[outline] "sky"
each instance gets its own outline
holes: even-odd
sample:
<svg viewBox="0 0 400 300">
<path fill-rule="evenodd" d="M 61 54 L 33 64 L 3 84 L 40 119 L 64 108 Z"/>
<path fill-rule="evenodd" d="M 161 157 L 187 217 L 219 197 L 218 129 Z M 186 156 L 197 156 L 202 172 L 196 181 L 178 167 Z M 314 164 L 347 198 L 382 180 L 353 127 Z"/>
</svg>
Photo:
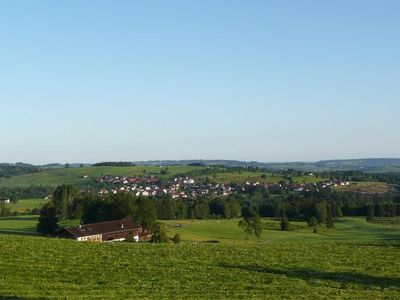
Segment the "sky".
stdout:
<svg viewBox="0 0 400 300">
<path fill-rule="evenodd" d="M 400 0 L 338 0 L 333 1 L 289 0 L 132 1 L 70 0 L 0 0 L 0 162 L 59 163 L 169 159 L 231 159 L 268 162 L 379 157 L 400 157 Z"/>
</svg>

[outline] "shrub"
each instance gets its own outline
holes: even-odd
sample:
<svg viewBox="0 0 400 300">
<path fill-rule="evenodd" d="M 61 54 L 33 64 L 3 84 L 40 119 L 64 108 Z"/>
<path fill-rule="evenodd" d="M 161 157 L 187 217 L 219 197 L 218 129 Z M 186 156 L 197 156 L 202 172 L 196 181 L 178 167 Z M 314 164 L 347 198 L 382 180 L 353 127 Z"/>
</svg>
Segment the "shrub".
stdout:
<svg viewBox="0 0 400 300">
<path fill-rule="evenodd" d="M 284 217 L 281 219 L 281 223 L 280 226 L 282 231 L 289 231 L 290 229 L 290 223 L 286 217 Z"/>
<path fill-rule="evenodd" d="M 155 228 L 152 234 L 151 240 L 149 240 L 153 243 L 164 243 L 168 241 L 167 239 L 166 232 L 164 224 L 160 223 L 155 224 Z"/>
<path fill-rule="evenodd" d="M 313 216 L 309 218 L 308 222 L 308 226 L 310 227 L 314 227 L 318 225 L 318 220 Z"/>
<path fill-rule="evenodd" d="M 134 235 L 131 233 L 130 232 L 126 238 L 126 242 L 136 242 L 134 238 Z"/>
<path fill-rule="evenodd" d="M 177 244 L 181 242 L 181 238 L 179 233 L 176 233 L 172 239 L 175 244 Z"/>
</svg>

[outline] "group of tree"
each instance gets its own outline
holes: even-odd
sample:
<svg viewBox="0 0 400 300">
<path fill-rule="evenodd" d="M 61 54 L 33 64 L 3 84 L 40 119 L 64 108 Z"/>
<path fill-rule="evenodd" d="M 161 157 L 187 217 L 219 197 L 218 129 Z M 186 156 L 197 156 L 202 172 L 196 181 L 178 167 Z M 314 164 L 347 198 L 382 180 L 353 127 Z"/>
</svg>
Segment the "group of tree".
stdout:
<svg viewBox="0 0 400 300">
<path fill-rule="evenodd" d="M 388 203 L 384 204 L 377 204 L 373 205 L 373 204 L 368 205 L 367 210 L 366 217 L 368 221 L 370 221 L 375 217 L 390 217 L 399 216 L 400 214 L 400 203 Z"/>
<path fill-rule="evenodd" d="M 258 186 L 248 186 L 240 192 L 226 197 L 205 196 L 196 198 L 174 199 L 167 195 L 156 197 L 137 197 L 133 194 L 124 192 L 102 196 L 95 194 L 82 192 L 70 185 L 62 185 L 55 189 L 51 202 L 54 207 L 56 216 L 61 220 L 74 219 L 80 219 L 84 223 L 91 223 L 126 218 L 131 218 L 135 221 L 150 228 L 155 226 L 155 220 L 191 219 L 234 218 L 243 217 L 243 228 L 252 229 L 254 234 L 259 231 L 254 231 L 254 227 L 257 222 L 256 217 L 274 217 L 282 220 L 282 230 L 288 230 L 288 220 L 306 221 L 313 227 L 320 225 L 333 228 L 335 219 L 342 216 L 366 216 L 367 210 L 371 211 L 370 206 L 374 207 L 373 216 L 389 216 L 400 215 L 400 206 L 395 204 L 398 199 L 391 195 L 366 195 L 348 192 L 341 192 L 328 189 L 278 195 L 271 195 L 266 187 Z"/>
<path fill-rule="evenodd" d="M 121 161 L 119 162 L 102 162 L 93 164 L 92 166 L 98 167 L 99 166 L 103 166 L 120 167 L 126 167 L 135 166 L 135 164 L 131 162 L 125 162 Z"/>
<path fill-rule="evenodd" d="M 0 178 L 8 178 L 14 176 L 26 174 L 39 172 L 40 168 L 37 167 L 32 165 L 23 163 L 9 164 L 5 163 L 1 163 L 0 166 Z"/>
<path fill-rule="evenodd" d="M 31 186 L 27 187 L 20 187 L 10 188 L 4 187 L 0 188 L 0 198 L 7 198 L 11 200 L 13 202 L 15 202 L 20 199 L 42 199 L 52 194 L 54 190 L 54 187 L 48 186 Z"/>
</svg>

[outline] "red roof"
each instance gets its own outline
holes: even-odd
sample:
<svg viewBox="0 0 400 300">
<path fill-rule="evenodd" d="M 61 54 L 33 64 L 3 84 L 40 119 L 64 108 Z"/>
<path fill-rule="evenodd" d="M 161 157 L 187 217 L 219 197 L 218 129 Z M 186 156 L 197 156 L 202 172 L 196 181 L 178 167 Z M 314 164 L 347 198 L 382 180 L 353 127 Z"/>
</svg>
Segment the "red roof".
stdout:
<svg viewBox="0 0 400 300">
<path fill-rule="evenodd" d="M 134 223 L 130 220 L 114 220 L 116 221 L 111 221 L 96 223 L 81 225 L 73 227 L 65 227 L 64 229 L 76 237 L 90 236 L 93 235 L 110 233 L 117 232 L 129 231 L 134 230 L 142 230 L 141 226 Z"/>
</svg>

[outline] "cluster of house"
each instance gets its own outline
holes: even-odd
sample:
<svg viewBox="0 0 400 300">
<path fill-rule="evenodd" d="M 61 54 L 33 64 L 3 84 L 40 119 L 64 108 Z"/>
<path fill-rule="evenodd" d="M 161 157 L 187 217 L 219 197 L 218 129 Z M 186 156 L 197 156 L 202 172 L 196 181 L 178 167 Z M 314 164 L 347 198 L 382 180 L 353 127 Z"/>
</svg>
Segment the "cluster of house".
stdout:
<svg viewBox="0 0 400 300">
<path fill-rule="evenodd" d="M 113 176 L 103 176 L 97 179 L 98 183 L 103 183 L 104 188 L 102 188 L 97 192 L 103 195 L 111 193 L 126 192 L 131 192 L 138 196 L 152 196 L 169 195 L 172 199 L 181 198 L 197 197 L 206 195 L 223 196 L 227 196 L 244 190 L 250 186 L 255 186 L 262 185 L 269 189 L 299 192 L 308 191 L 315 188 L 322 189 L 330 187 L 345 186 L 351 184 L 347 181 L 343 181 L 336 179 L 319 182 L 309 183 L 298 183 L 288 184 L 284 182 L 263 184 L 258 182 L 248 182 L 232 184 L 222 183 L 215 183 L 196 181 L 191 177 L 176 177 L 170 178 L 168 182 L 162 187 L 160 187 L 160 180 L 154 176 L 140 177 L 135 177 Z"/>
<path fill-rule="evenodd" d="M 111 175 L 99 177 L 97 181 L 105 186 L 97 192 L 102 195 L 111 194 L 109 193 L 115 194 L 119 192 L 131 192 L 138 196 L 150 196 L 169 195 L 173 198 L 181 198 L 196 197 L 209 194 L 227 196 L 237 191 L 236 188 L 226 184 L 218 184 L 197 182 L 191 177 L 172 177 L 165 186 L 161 188 L 159 179 L 153 176 L 141 177 L 134 177 L 112 176 Z"/>
</svg>

